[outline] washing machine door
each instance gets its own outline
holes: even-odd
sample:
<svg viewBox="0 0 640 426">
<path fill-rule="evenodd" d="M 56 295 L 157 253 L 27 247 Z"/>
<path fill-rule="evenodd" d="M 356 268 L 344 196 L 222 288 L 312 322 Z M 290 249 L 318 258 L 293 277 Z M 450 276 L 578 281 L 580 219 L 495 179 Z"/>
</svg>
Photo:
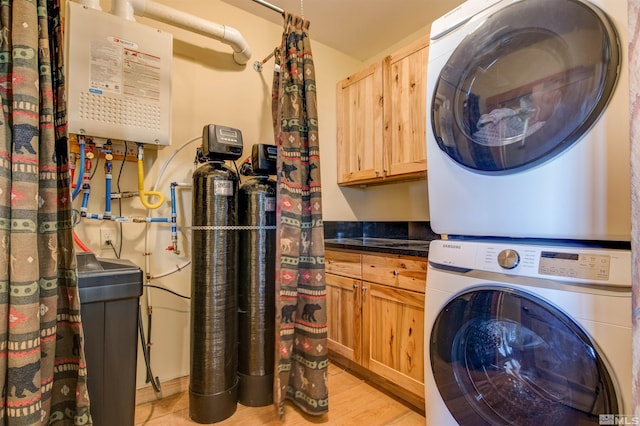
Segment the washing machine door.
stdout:
<svg viewBox="0 0 640 426">
<path fill-rule="evenodd" d="M 600 414 L 619 414 L 618 395 L 613 381 L 597 346 L 571 318 L 547 302 L 529 293 L 499 285 L 489 285 L 470 289 L 454 298 L 443 308 L 435 321 L 430 340 L 431 365 L 437 387 L 448 409 L 460 425 L 549 425 L 553 424 L 574 425 L 599 424 Z"/>
<path fill-rule="evenodd" d="M 588 2 L 579 0 L 522 0 L 514 2 L 490 15 L 460 43 L 442 69 L 433 92 L 431 115 L 432 128 L 439 147 L 455 161 L 471 170 L 484 173 L 516 172 L 553 158 L 574 144 L 594 123 L 602 113 L 614 90 L 620 66 L 620 47 L 614 27 L 604 12 Z"/>
</svg>

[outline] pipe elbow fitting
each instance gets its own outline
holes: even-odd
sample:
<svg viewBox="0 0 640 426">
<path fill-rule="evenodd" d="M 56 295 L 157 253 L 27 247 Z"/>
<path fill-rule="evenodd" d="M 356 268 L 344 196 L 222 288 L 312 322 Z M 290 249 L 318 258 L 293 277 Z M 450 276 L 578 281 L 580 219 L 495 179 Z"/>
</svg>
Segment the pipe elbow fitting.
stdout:
<svg viewBox="0 0 640 426">
<path fill-rule="evenodd" d="M 241 34 L 237 29 L 225 25 L 223 39 L 228 42 L 234 51 L 233 56 L 235 62 L 241 65 L 245 65 L 251 57 L 252 53 L 250 48 L 248 44 Z"/>
</svg>

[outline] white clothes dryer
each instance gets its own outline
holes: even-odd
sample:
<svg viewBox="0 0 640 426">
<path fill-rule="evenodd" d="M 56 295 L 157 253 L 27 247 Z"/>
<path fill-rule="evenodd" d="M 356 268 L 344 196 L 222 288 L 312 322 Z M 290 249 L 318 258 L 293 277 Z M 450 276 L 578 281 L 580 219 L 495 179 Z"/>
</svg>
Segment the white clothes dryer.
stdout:
<svg viewBox="0 0 640 426">
<path fill-rule="evenodd" d="M 629 108 L 628 70 L 626 57 L 627 35 L 627 5 L 622 0 L 469 0 L 432 24 L 428 66 L 427 103 L 427 144 L 430 221 L 435 233 L 454 235 L 621 241 L 630 241 L 631 230 Z"/>
<path fill-rule="evenodd" d="M 427 424 L 440 426 L 525 425 L 546 425 L 631 424 L 632 406 L 631 253 L 628 248 L 607 249 L 577 244 L 570 246 L 519 244 L 509 240 L 435 240 L 430 244 L 425 306 L 425 391 Z"/>
</svg>

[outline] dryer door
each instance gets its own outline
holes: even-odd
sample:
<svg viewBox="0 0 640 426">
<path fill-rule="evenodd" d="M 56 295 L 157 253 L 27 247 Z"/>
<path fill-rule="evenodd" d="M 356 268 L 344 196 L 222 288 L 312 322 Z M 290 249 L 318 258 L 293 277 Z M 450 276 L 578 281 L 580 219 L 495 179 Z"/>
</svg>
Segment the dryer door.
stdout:
<svg viewBox="0 0 640 426">
<path fill-rule="evenodd" d="M 600 414 L 619 414 L 618 398 L 612 378 L 597 346 L 574 321 L 558 309 L 534 295 L 500 285 L 490 285 L 474 288 L 455 297 L 443 308 L 435 321 L 430 340 L 431 365 L 437 387 L 450 412 L 461 426 L 496 425 L 599 424 Z"/>
<path fill-rule="evenodd" d="M 614 90 L 620 66 L 620 47 L 614 27 L 606 15 L 595 6 L 580 0 L 518 0 L 487 17 L 477 29 L 464 38 L 440 73 L 433 95 L 431 119 L 434 134 L 439 147 L 459 164 L 478 172 L 511 172 L 536 165 L 557 155 L 575 143 L 594 123 L 602 113 Z"/>
</svg>

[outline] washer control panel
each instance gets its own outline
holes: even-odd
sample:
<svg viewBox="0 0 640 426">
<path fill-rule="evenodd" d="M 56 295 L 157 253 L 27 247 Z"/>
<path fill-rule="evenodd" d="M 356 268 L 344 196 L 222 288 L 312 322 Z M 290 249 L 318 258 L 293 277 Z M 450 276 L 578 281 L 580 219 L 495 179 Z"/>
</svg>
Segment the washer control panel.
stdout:
<svg viewBox="0 0 640 426">
<path fill-rule="evenodd" d="M 610 274 L 611 256 L 607 255 L 573 253 L 549 251 L 541 251 L 539 262 L 538 272 L 543 275 L 547 275 L 563 277 L 572 277 L 590 280 L 608 280 Z"/>
<path fill-rule="evenodd" d="M 580 283 L 597 283 L 626 287 L 631 285 L 631 250 L 593 247 L 577 245 L 573 246 L 559 245 L 542 245 L 500 242 L 445 240 L 435 240 L 430 243 L 429 252 L 429 263 L 457 269 L 483 271 L 536 278 L 541 278 Z"/>
</svg>

